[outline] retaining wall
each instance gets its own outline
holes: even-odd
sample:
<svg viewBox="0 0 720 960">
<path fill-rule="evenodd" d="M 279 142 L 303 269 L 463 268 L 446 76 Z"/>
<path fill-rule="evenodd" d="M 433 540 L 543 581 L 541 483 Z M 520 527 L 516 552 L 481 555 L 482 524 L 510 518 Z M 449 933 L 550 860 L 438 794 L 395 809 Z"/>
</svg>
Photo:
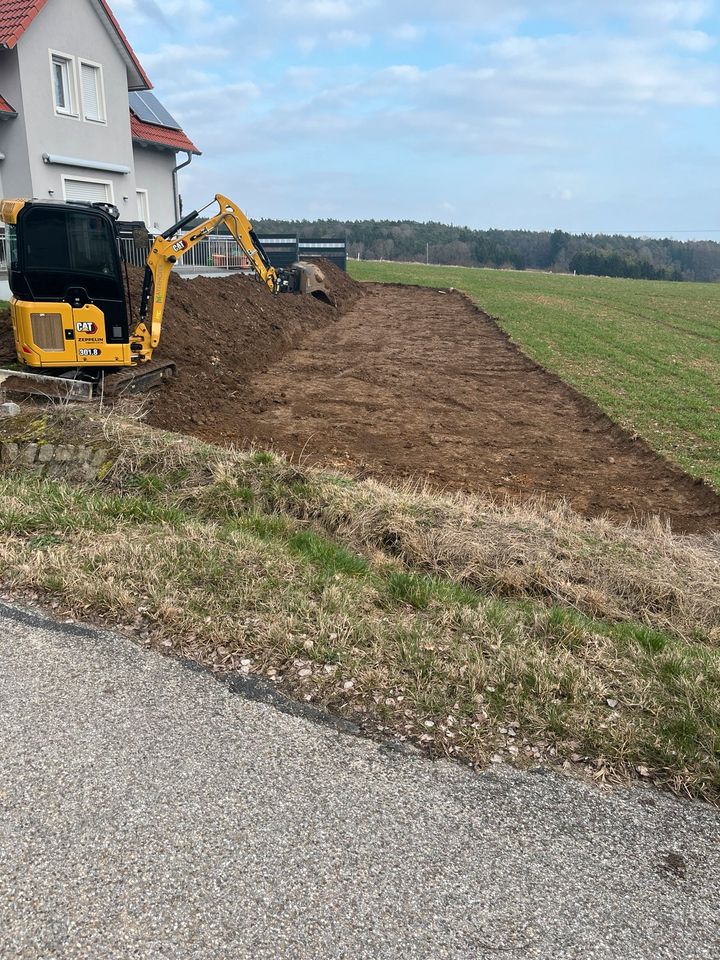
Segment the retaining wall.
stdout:
<svg viewBox="0 0 720 960">
<path fill-rule="evenodd" d="M 86 481 L 101 479 L 107 472 L 112 464 L 112 455 L 108 448 L 84 445 L 64 444 L 48 442 L 22 442 L 0 441 L 0 469 L 6 471 L 18 467 L 38 474 Z"/>
</svg>

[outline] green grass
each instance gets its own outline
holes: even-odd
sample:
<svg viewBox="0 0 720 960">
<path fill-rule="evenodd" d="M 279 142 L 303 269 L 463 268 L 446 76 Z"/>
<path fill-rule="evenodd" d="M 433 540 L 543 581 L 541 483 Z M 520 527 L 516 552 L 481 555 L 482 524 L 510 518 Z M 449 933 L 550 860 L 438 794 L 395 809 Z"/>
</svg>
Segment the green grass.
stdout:
<svg viewBox="0 0 720 960">
<path fill-rule="evenodd" d="M 491 598 L 458 582 L 397 566 L 378 556 L 373 564 L 350 547 L 275 513 L 262 525 L 251 512 L 245 525 L 234 508 L 207 521 L 195 500 L 174 507 L 156 485 L 150 488 L 143 509 L 134 495 L 119 509 L 123 499 L 110 489 L 81 490 L 57 480 L 0 476 L 0 516 L 5 535 L 0 551 L 0 569 L 6 582 L 50 597 L 67 613 L 131 623 L 141 609 L 144 630 L 159 644 L 216 669 L 237 669 L 251 663 L 252 672 L 282 680 L 291 691 L 446 754 L 481 764 L 494 752 L 513 763 L 581 757 L 574 764 L 599 778 L 618 777 L 644 767 L 656 781 L 712 799 L 720 796 L 720 652 L 710 643 L 689 643 L 669 633 L 582 614 L 563 605 Z"/>
<path fill-rule="evenodd" d="M 611 418 L 630 431 L 643 437 L 652 447 L 696 477 L 707 480 L 720 492 L 720 284 L 671 283 L 380 262 L 349 262 L 349 271 L 357 279 L 461 289 L 498 321 L 524 351 L 598 403 Z"/>
<path fill-rule="evenodd" d="M 476 497 L 443 497 L 293 466 L 281 457 L 226 450 L 156 431 L 118 417 L 79 416 L 68 409 L 33 425 L 38 435 L 98 433 L 114 452 L 101 482 L 76 484 L 5 467 L 0 476 L 0 581 L 7 591 L 51 600 L 59 614 L 134 628 L 151 643 L 219 671 L 241 670 L 282 685 L 289 693 L 443 754 L 482 766 L 496 753 L 509 762 L 562 764 L 600 780 L 641 775 L 677 790 L 720 801 L 720 596 L 717 548 L 710 539 L 681 539 L 658 527 L 621 528 L 531 504 L 502 506 Z"/>
</svg>

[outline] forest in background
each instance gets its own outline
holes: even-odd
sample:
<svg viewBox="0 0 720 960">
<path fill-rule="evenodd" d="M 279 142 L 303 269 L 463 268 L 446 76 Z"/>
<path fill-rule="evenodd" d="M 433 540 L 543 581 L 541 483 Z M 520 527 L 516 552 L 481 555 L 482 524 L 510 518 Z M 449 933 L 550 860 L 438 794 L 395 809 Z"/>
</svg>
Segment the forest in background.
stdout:
<svg viewBox="0 0 720 960">
<path fill-rule="evenodd" d="M 348 256 L 363 259 L 416 262 L 478 267 L 530 269 L 603 276 L 684 281 L 720 281 L 720 243 L 712 241 L 688 241 L 642 238 L 618 235 L 574 235 L 563 231 L 477 230 L 434 222 L 361 220 L 344 222 L 336 220 L 290 221 L 259 219 L 254 224 L 258 235 L 292 233 L 308 238 L 345 237 L 348 244 Z"/>
</svg>

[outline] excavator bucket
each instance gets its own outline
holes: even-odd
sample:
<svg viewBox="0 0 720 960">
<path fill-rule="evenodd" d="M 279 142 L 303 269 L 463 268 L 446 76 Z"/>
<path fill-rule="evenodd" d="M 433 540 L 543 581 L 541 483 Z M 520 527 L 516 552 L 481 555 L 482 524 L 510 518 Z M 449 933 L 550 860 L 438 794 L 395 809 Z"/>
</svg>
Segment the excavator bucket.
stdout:
<svg viewBox="0 0 720 960">
<path fill-rule="evenodd" d="M 331 305 L 336 305 L 330 292 L 324 275 L 319 266 L 308 261 L 301 261 L 293 264 L 292 269 L 297 274 L 297 290 L 300 294 L 313 296 Z"/>
</svg>

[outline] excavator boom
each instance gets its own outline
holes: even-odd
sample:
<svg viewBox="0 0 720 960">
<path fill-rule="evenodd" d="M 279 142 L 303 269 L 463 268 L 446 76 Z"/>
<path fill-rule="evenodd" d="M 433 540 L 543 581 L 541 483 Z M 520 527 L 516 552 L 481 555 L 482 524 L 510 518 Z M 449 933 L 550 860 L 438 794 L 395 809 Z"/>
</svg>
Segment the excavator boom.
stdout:
<svg viewBox="0 0 720 960">
<path fill-rule="evenodd" d="M 222 225 L 226 226 L 247 257 L 258 279 L 266 285 L 272 293 L 278 293 L 280 288 L 279 276 L 258 240 L 251 223 L 242 210 L 225 196 L 217 193 L 215 200 L 219 206 L 219 212 L 181 236 L 177 234 L 185 226 L 198 218 L 198 212 L 194 211 L 156 238 L 147 260 L 140 309 L 140 322 L 136 328 L 133 339 L 133 348 L 140 359 L 150 360 L 153 350 L 159 345 L 170 274 L 178 260 Z"/>
</svg>

